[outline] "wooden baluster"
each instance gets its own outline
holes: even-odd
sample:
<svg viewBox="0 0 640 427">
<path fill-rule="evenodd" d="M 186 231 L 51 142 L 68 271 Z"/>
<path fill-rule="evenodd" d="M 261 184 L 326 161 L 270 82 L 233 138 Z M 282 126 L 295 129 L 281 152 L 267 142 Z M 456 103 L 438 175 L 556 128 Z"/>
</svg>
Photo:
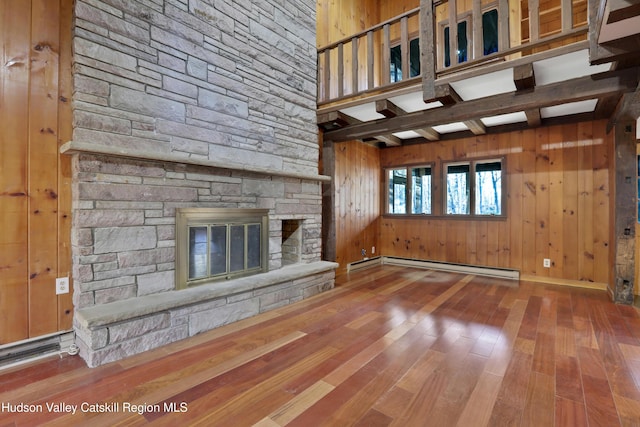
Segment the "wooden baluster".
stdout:
<svg viewBox="0 0 640 427">
<path fill-rule="evenodd" d="M 338 71 L 337 82 L 338 96 L 339 98 L 343 97 L 344 93 L 344 43 L 339 43 L 337 48 L 338 50 Z"/>
<path fill-rule="evenodd" d="M 572 0 L 561 0 L 562 14 L 562 32 L 564 33 L 571 30 L 573 26 L 572 5 Z"/>
<path fill-rule="evenodd" d="M 370 89 L 374 87 L 374 35 L 372 30 L 367 33 L 367 85 L 366 89 Z"/>
<path fill-rule="evenodd" d="M 498 51 L 502 51 L 507 50 L 510 46 L 510 39 L 509 16 L 510 11 L 509 8 L 509 4 L 508 0 L 499 0 L 498 5 Z M 519 26 L 520 22 L 513 24 Z"/>
<path fill-rule="evenodd" d="M 539 38 L 539 0 L 528 0 L 529 10 L 529 24 L 530 30 L 529 39 L 529 43 L 535 43 Z"/>
<path fill-rule="evenodd" d="M 390 83 L 390 24 L 383 25 L 382 59 L 382 78 L 381 85 L 385 85 Z"/>
<path fill-rule="evenodd" d="M 359 85 L 358 64 L 359 66 L 358 57 L 358 38 L 354 37 L 351 42 L 352 46 L 352 94 L 355 94 L 359 92 Z"/>
<path fill-rule="evenodd" d="M 456 0 L 449 0 L 448 4 L 449 6 L 449 40 L 450 62 L 450 66 L 458 65 L 458 57 L 457 50 L 458 52 L 457 19 L 457 7 Z"/>
<path fill-rule="evenodd" d="M 484 53 L 483 44 L 483 34 L 482 17 L 481 0 L 473 0 L 472 9 L 472 46 L 473 44 L 472 54 L 473 56 L 469 59 L 477 59 L 482 57 Z"/>
<path fill-rule="evenodd" d="M 406 16 L 401 19 L 401 59 L 402 80 L 410 78 L 410 63 L 409 59 L 410 55 L 409 39 L 408 30 L 408 19 Z"/>
<path fill-rule="evenodd" d="M 323 79 L 322 100 L 326 100 L 330 99 L 331 95 L 330 82 L 330 50 L 328 49 L 323 51 L 322 56 L 324 57 L 323 72 Z"/>
</svg>

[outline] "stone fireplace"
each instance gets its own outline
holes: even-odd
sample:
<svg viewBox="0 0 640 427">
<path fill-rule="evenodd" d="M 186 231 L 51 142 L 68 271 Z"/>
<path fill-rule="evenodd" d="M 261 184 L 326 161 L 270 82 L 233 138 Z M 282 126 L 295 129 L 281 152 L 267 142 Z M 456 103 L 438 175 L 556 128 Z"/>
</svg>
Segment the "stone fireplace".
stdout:
<svg viewBox="0 0 640 427">
<path fill-rule="evenodd" d="M 150 349 L 317 294 L 333 286 L 335 264 L 321 261 L 321 186 L 329 178 L 318 175 L 318 146 L 315 119 L 315 3 L 311 0 L 250 2 L 193 0 L 188 2 L 114 2 L 106 0 L 77 0 L 75 8 L 74 63 L 74 138 L 61 149 L 73 158 L 73 216 L 72 239 L 75 318 L 74 326 L 81 354 L 92 367 Z M 233 276 L 176 290 L 176 211 L 196 208 L 264 210 L 268 217 L 266 270 L 250 276 Z"/>
</svg>

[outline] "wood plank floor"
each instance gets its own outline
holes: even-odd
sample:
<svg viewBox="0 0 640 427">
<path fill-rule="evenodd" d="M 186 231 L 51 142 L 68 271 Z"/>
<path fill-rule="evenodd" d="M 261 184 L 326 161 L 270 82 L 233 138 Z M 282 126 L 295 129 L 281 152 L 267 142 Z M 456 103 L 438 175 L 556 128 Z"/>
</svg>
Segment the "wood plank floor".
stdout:
<svg viewBox="0 0 640 427">
<path fill-rule="evenodd" d="M 16 369 L 0 371 L 0 426 L 39 425 L 136 425 L 315 426 L 640 426 L 640 312 L 634 307 L 614 305 L 602 291 L 544 285 L 425 270 L 384 266 L 358 271 L 338 278 L 336 289 L 313 298 L 146 353 L 94 369 L 88 369 L 79 357 L 52 358 Z M 58 404 L 77 405 L 76 414 L 55 411 L 46 405 Z M 32 413 L 15 413 L 18 404 L 32 405 Z"/>
</svg>

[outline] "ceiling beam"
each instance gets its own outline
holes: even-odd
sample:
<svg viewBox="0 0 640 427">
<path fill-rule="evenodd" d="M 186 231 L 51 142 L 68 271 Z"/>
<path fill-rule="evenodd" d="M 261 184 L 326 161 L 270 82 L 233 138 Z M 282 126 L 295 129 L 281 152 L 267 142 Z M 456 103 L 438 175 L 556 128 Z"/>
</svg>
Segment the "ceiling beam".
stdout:
<svg viewBox="0 0 640 427">
<path fill-rule="evenodd" d="M 541 125 L 541 113 L 539 108 L 531 108 L 533 109 L 526 110 L 525 113 L 527 120 L 528 125 L 532 127 L 537 127 Z"/>
<path fill-rule="evenodd" d="M 514 67 L 513 71 L 514 79 L 514 83 L 518 91 L 524 91 L 535 87 L 535 75 L 533 66 L 532 62 Z"/>
<path fill-rule="evenodd" d="M 428 127 L 420 129 L 415 129 L 414 131 L 421 136 L 428 140 L 432 141 L 436 141 L 440 139 L 440 135 L 436 130 L 431 127 Z"/>
<path fill-rule="evenodd" d="M 452 105 L 463 101 L 459 94 L 455 90 L 449 83 L 437 84 L 435 88 L 435 99 L 424 100 L 425 103 L 431 103 L 429 102 L 439 101 L 445 106 Z"/>
<path fill-rule="evenodd" d="M 473 120 L 465 121 L 464 123 L 474 135 L 481 135 L 486 134 L 486 128 L 484 124 L 483 124 L 481 120 L 477 119 L 478 120 Z"/>
<path fill-rule="evenodd" d="M 343 127 L 351 125 L 362 122 L 339 111 L 331 111 L 329 112 L 317 115 L 317 124 L 325 130 L 329 130 Z"/>
<path fill-rule="evenodd" d="M 609 11 L 608 15 L 605 20 L 607 24 L 609 24 L 623 20 L 631 17 L 640 15 L 640 3 L 636 1 L 624 0 L 608 0 L 608 7 Z"/>
<path fill-rule="evenodd" d="M 390 101 L 386 99 L 378 100 L 375 103 L 376 112 L 383 115 L 388 118 L 404 115 L 407 113 L 405 111 Z"/>
<path fill-rule="evenodd" d="M 414 112 L 401 116 L 362 123 L 326 132 L 323 137 L 336 141 L 365 138 L 388 133 L 419 129 L 444 123 L 473 120 L 518 111 L 523 111 L 570 102 L 592 99 L 635 90 L 638 84 L 638 67 L 621 70 L 617 70 L 537 87 L 526 93 L 511 92 L 463 102 L 444 108 L 438 108 Z"/>
<path fill-rule="evenodd" d="M 399 138 L 393 135 L 378 135 L 374 137 L 384 143 L 387 147 L 392 146 L 398 146 L 402 145 L 402 140 Z"/>
</svg>

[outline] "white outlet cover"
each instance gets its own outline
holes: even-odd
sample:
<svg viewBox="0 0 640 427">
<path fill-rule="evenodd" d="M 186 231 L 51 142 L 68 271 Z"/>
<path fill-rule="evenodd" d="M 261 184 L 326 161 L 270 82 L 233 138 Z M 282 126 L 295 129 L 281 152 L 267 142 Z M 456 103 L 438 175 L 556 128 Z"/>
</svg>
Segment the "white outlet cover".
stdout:
<svg viewBox="0 0 640 427">
<path fill-rule="evenodd" d="M 57 295 L 70 293 L 69 292 L 69 279 L 68 277 L 65 277 L 61 278 L 57 278 L 56 281 L 56 293 Z"/>
</svg>

